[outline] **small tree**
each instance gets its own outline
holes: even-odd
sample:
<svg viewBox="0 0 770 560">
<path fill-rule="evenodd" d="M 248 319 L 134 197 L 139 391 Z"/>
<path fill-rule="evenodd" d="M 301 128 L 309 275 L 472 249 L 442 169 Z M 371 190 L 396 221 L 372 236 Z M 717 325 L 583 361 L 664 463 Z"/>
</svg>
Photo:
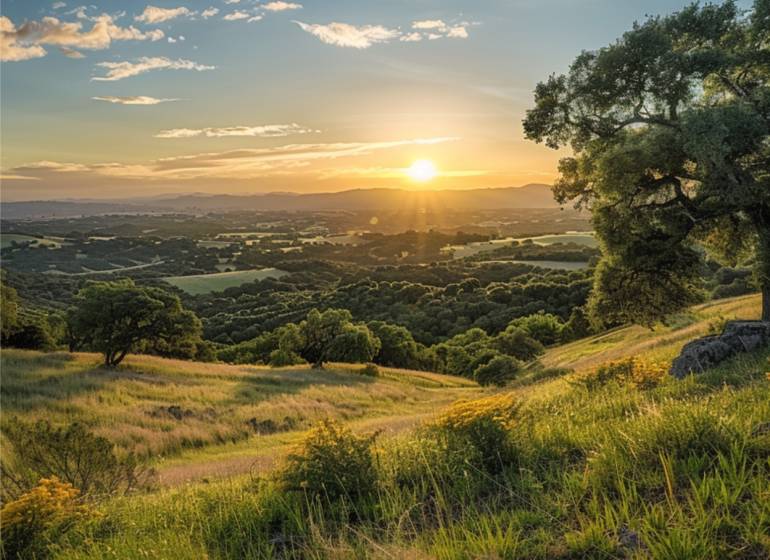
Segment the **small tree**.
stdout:
<svg viewBox="0 0 770 560">
<path fill-rule="evenodd" d="M 511 356 L 505 355 L 496 355 L 490 360 L 474 370 L 473 376 L 477 383 L 481 385 L 503 385 L 507 381 L 513 378 L 520 371 L 520 362 Z"/>
<path fill-rule="evenodd" d="M 333 339 L 327 349 L 325 354 L 327 360 L 332 361 L 347 362 L 349 363 L 370 362 L 379 351 L 381 346 L 380 340 L 373 334 L 366 325 L 355 325 L 350 323 L 343 326 L 342 332 Z"/>
<path fill-rule="evenodd" d="M 564 326 L 561 320 L 553 314 L 545 313 L 538 313 L 515 319 L 508 325 L 520 329 L 525 332 L 528 336 L 547 346 L 555 343 L 559 341 L 562 330 Z"/>
<path fill-rule="evenodd" d="M 701 244 L 730 264 L 750 255 L 755 256 L 757 277 L 763 295 L 762 318 L 770 321 L 770 57 L 770 1 L 755 0 L 753 9 L 742 15 L 733 1 L 700 6 L 696 3 L 671 16 L 650 18 L 607 47 L 578 55 L 567 75 L 553 76 L 535 88 L 535 107 L 527 113 L 524 125 L 526 137 L 554 148 L 570 145 L 574 155 L 561 160 L 554 192 L 557 200 L 590 209 L 603 255 L 595 273 L 594 287 L 589 305 L 593 317 L 611 323 L 631 321 L 648 325 L 699 300 Z"/>
<path fill-rule="evenodd" d="M 69 330 L 82 344 L 103 354 L 105 366 L 112 367 L 118 365 L 128 353 L 144 346 L 159 348 L 170 354 L 172 348 L 182 348 L 192 341 L 199 340 L 202 328 L 199 319 L 191 312 L 183 309 L 178 297 L 160 289 L 138 287 L 129 279 L 112 282 L 91 282 L 76 295 L 77 304 L 70 311 L 68 317 Z"/>
<path fill-rule="evenodd" d="M 509 325 L 505 330 L 497 335 L 494 339 L 494 347 L 501 353 L 526 361 L 531 360 L 544 353 L 544 349 L 543 344 L 533 338 L 526 332 L 515 325 Z"/>
<path fill-rule="evenodd" d="M 418 346 L 409 330 L 402 326 L 390 324 L 382 321 L 373 321 L 368 323 L 368 327 L 381 342 L 381 347 L 374 360 L 381 365 L 405 368 L 415 367 L 418 362 Z"/>
</svg>

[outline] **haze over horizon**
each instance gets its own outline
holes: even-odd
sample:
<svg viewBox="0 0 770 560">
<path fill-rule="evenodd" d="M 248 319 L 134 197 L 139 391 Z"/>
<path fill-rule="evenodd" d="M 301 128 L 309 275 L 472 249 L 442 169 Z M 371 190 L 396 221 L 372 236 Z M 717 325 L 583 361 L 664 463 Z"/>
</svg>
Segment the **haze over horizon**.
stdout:
<svg viewBox="0 0 770 560">
<path fill-rule="evenodd" d="M 395 2 L 210 0 L 100 1 L 83 7 L 74 2 L 6 0 L 2 10 L 2 201 L 74 198 L 118 198 L 194 192 L 244 194 L 276 191 L 305 193 L 386 187 L 427 190 L 503 187 L 553 181 L 560 153 L 523 139 L 521 124 L 537 81 L 555 69 L 564 71 L 577 50 L 604 46 L 648 13 L 670 13 L 689 3 L 681 0 L 577 2 L 566 0 L 536 2 L 401 0 Z"/>
</svg>

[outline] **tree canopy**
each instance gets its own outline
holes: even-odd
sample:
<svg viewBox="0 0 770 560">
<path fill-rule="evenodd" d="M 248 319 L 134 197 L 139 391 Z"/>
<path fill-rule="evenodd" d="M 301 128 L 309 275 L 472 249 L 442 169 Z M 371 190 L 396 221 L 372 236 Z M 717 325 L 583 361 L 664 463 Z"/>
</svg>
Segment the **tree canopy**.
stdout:
<svg viewBox="0 0 770 560">
<path fill-rule="evenodd" d="M 71 309 L 68 316 L 69 331 L 74 338 L 72 346 L 85 347 L 103 353 L 106 366 L 117 366 L 129 352 L 145 347 L 160 349 L 165 353 L 173 355 L 174 349 L 192 347 L 199 343 L 202 329 L 199 319 L 191 312 L 183 308 L 178 297 L 158 288 L 136 286 L 130 279 L 111 282 L 91 282 L 78 293 L 76 306 Z"/>
<path fill-rule="evenodd" d="M 525 136 L 553 148 L 571 146 L 573 155 L 559 161 L 560 177 L 554 187 L 556 199 L 590 209 L 604 255 L 596 271 L 589 309 L 594 317 L 613 322 L 652 323 L 699 300 L 700 270 L 703 248 L 729 262 L 754 257 L 757 280 L 763 291 L 763 320 L 770 320 L 770 0 L 756 0 L 751 10 L 742 14 L 732 0 L 719 5 L 692 5 L 670 16 L 649 18 L 603 49 L 580 53 L 566 75 L 553 75 L 535 88 L 535 107 L 528 112 L 524 122 Z"/>
</svg>

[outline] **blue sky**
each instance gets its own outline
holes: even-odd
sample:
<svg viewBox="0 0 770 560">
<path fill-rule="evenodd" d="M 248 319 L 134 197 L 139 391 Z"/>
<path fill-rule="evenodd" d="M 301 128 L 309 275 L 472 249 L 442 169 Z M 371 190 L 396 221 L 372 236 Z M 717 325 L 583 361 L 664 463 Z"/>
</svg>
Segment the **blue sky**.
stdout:
<svg viewBox="0 0 770 560">
<path fill-rule="evenodd" d="M 687 4 L 676 0 L 396 0 L 196 1 L 192 0 L 116 1 L 96 0 L 84 6 L 75 1 L 4 0 L 2 10 L 2 138 L 3 199 L 8 200 L 73 197 L 113 197 L 199 191 L 213 192 L 324 191 L 378 186 L 448 188 L 502 186 L 552 181 L 559 154 L 523 139 L 520 125 L 536 82 L 565 69 L 580 51 L 606 45 L 647 14 L 669 13 Z M 416 159 L 431 159 L 438 171 L 430 185 L 415 184 L 404 170 Z"/>
</svg>

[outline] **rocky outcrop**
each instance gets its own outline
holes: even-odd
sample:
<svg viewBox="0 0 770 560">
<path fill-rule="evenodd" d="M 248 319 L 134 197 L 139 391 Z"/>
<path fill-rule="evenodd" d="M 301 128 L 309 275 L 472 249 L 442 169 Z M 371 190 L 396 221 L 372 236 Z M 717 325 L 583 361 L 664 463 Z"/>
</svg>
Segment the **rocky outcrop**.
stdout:
<svg viewBox="0 0 770 560">
<path fill-rule="evenodd" d="M 673 361 L 670 374 L 680 379 L 691 373 L 700 373 L 741 352 L 749 352 L 770 345 L 770 322 L 762 321 L 730 321 L 720 335 L 707 336 L 693 341 L 684 346 L 679 356 Z"/>
</svg>

